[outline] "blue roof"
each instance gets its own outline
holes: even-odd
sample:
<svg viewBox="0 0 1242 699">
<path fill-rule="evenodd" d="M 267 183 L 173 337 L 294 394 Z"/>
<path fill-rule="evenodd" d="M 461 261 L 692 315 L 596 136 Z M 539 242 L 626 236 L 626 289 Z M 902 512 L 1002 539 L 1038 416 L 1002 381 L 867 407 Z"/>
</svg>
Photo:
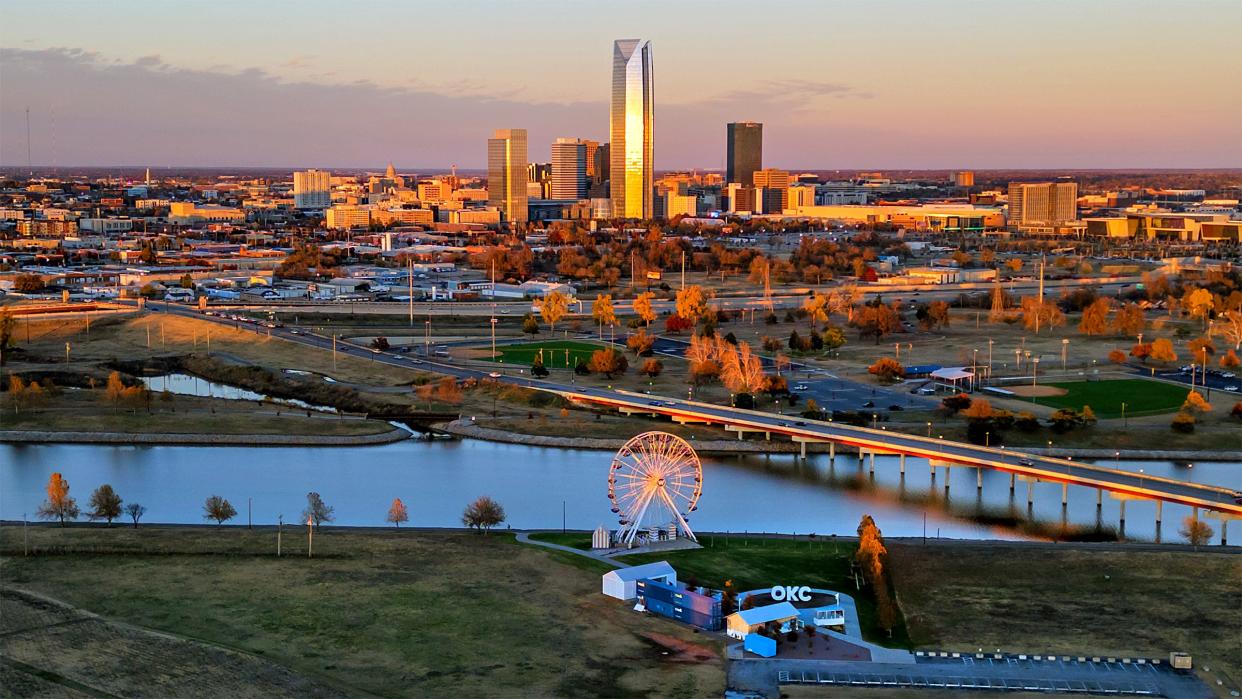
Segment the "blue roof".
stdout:
<svg viewBox="0 0 1242 699">
<path fill-rule="evenodd" d="M 775 604 L 767 605 L 737 612 L 736 613 L 744 623 L 750 626 L 799 616 L 798 610 L 790 602 L 781 602 Z"/>
<path fill-rule="evenodd" d="M 675 569 L 666 561 L 660 561 L 641 565 L 617 569 L 604 574 L 605 576 L 614 575 L 622 581 L 635 581 L 646 578 L 653 578 L 669 576 L 676 576 Z"/>
<path fill-rule="evenodd" d="M 914 365 L 905 367 L 904 372 L 907 374 L 928 374 L 942 368 L 942 366 L 937 364 L 929 364 L 927 365 Z"/>
</svg>

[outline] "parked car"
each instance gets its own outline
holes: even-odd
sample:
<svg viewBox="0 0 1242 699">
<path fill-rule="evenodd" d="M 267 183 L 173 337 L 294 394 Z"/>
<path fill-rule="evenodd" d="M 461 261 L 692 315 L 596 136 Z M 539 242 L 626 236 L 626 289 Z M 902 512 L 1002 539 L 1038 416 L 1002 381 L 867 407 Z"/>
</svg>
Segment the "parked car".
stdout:
<svg viewBox="0 0 1242 699">
<path fill-rule="evenodd" d="M 875 405 L 874 401 L 867 401 L 862 404 L 862 407 L 867 408 L 873 408 L 876 406 Z"/>
<path fill-rule="evenodd" d="M 808 390 L 807 384 L 802 383 L 798 383 L 793 386 L 792 390 L 797 391 L 804 391 Z"/>
</svg>

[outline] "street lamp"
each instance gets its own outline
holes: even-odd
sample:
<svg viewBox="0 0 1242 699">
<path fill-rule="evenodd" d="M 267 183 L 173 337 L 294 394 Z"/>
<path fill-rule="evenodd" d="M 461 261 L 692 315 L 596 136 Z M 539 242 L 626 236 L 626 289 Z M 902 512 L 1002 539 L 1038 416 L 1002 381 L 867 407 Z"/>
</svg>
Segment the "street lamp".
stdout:
<svg viewBox="0 0 1242 699">
<path fill-rule="evenodd" d="M 1126 415 L 1126 408 L 1127 404 L 1123 401 L 1121 404 L 1121 411 L 1123 419 L 1123 428 L 1128 429 L 1128 419 Z"/>
<path fill-rule="evenodd" d="M 1067 355 L 1068 345 L 1070 341 L 1069 338 L 1062 338 L 1062 356 L 1063 372 L 1067 370 Z"/>
<path fill-rule="evenodd" d="M 985 447 L 990 447 L 990 432 L 986 431 L 985 432 Z"/>
<path fill-rule="evenodd" d="M 1038 365 L 1041 359 L 1037 356 L 1038 357 L 1033 358 L 1033 365 L 1032 387 L 1036 386 L 1037 382 Z"/>
<path fill-rule="evenodd" d="M 928 421 L 926 424 L 927 428 L 927 437 L 930 438 L 931 434 L 932 422 Z"/>
<path fill-rule="evenodd" d="M 490 318 L 491 332 L 491 350 L 492 360 L 495 361 L 496 355 L 496 326 L 498 321 L 494 315 Z"/>
</svg>

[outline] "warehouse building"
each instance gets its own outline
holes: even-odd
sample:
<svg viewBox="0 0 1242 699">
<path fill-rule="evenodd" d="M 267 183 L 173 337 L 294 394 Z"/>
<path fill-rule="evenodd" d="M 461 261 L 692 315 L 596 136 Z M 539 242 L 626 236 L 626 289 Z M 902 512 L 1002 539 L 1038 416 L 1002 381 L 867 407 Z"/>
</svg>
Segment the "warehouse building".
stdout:
<svg viewBox="0 0 1242 699">
<path fill-rule="evenodd" d="M 641 580 L 653 581 L 675 586 L 677 582 L 676 572 L 666 560 L 647 564 L 618 569 L 605 573 L 602 577 L 602 591 L 605 595 L 626 601 L 637 599 L 637 583 Z"/>
<path fill-rule="evenodd" d="M 648 612 L 669 618 L 710 631 L 718 630 L 721 625 L 721 615 L 720 600 L 680 587 L 675 583 L 671 584 L 649 579 L 637 580 L 635 587 L 638 602 Z"/>
</svg>

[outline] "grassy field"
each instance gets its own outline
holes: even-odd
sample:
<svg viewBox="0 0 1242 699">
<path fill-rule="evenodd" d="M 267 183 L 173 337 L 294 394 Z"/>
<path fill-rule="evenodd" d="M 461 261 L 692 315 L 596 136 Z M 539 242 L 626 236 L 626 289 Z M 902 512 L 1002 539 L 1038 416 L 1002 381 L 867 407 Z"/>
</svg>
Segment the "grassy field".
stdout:
<svg viewBox="0 0 1242 699">
<path fill-rule="evenodd" d="M 112 405 L 103 399 L 103 390 L 66 391 L 36 407 L 28 407 L 16 413 L 8 394 L 0 403 L 0 430 L 15 430 L 114 432 L 148 434 L 177 433 L 187 434 L 308 435 L 334 436 L 380 434 L 391 430 L 392 426 L 384 421 L 342 417 L 326 413 L 304 411 L 272 404 L 189 396 L 156 394 L 152 399 L 150 409 Z"/>
<path fill-rule="evenodd" d="M 238 527 L 31 527 L 30 536 L 40 554 L 23 558 L 20 527 L 0 527 L 4 584 L 37 592 L 113 619 L 256 654 L 304 675 L 320 678 L 348 693 L 390 696 L 720 696 L 724 681 L 719 644 L 673 622 L 634 614 L 626 606 L 599 594 L 599 574 L 566 565 L 537 547 L 517 545 L 511 535 L 403 530 L 321 530 L 315 537 L 315 559 L 307 560 L 303 527 L 285 528 L 285 557 L 275 557 L 276 530 Z M 136 694 L 139 686 L 116 694 Z"/>
<path fill-rule="evenodd" d="M 497 348 L 497 357 L 493 358 L 494 361 L 526 367 L 532 365 L 536 357 L 542 354 L 545 367 L 563 369 L 576 367 L 578 360 L 589 361 L 592 353 L 600 349 L 602 345 L 577 341 L 553 340 L 501 346 Z"/>
<path fill-rule="evenodd" d="M 1130 551 L 1123 547 L 1082 550 L 1015 544 L 921 546 L 889 543 L 891 568 L 911 639 L 919 647 L 947 650 L 1000 649 L 1019 652 L 1166 657 L 1171 650 L 1192 652 L 1198 665 L 1206 664 L 1231 676 L 1236 684 L 1242 676 L 1242 557 L 1226 553 Z"/>
<path fill-rule="evenodd" d="M 1081 410 L 1083 406 L 1090 406 L 1097 416 L 1103 418 L 1122 417 L 1122 403 L 1125 403 L 1126 414 L 1133 416 L 1138 415 L 1170 412 L 1178 409 L 1186 398 L 1189 388 L 1158 381 L 1139 379 L 1117 379 L 1098 381 L 1057 382 L 1046 385 L 1066 390 L 1066 394 L 1057 396 L 1044 396 L 1026 399 L 1040 405 Z"/>
<path fill-rule="evenodd" d="M 864 638 L 886 645 L 903 647 L 909 644 L 904 628 L 899 625 L 891 638 L 878 626 L 875 604 L 868 591 L 858 592 L 851 571 L 851 562 L 856 544 L 832 540 L 804 541 L 750 537 L 703 536 L 703 549 L 631 555 L 622 559 L 628 563 L 642 563 L 666 560 L 678 571 L 679 580 L 694 575 L 701 584 L 716 588 L 721 588 L 726 580 L 732 580 L 736 590 L 743 591 L 767 588 L 779 584 L 796 584 L 844 592 L 855 598 Z"/>
</svg>

